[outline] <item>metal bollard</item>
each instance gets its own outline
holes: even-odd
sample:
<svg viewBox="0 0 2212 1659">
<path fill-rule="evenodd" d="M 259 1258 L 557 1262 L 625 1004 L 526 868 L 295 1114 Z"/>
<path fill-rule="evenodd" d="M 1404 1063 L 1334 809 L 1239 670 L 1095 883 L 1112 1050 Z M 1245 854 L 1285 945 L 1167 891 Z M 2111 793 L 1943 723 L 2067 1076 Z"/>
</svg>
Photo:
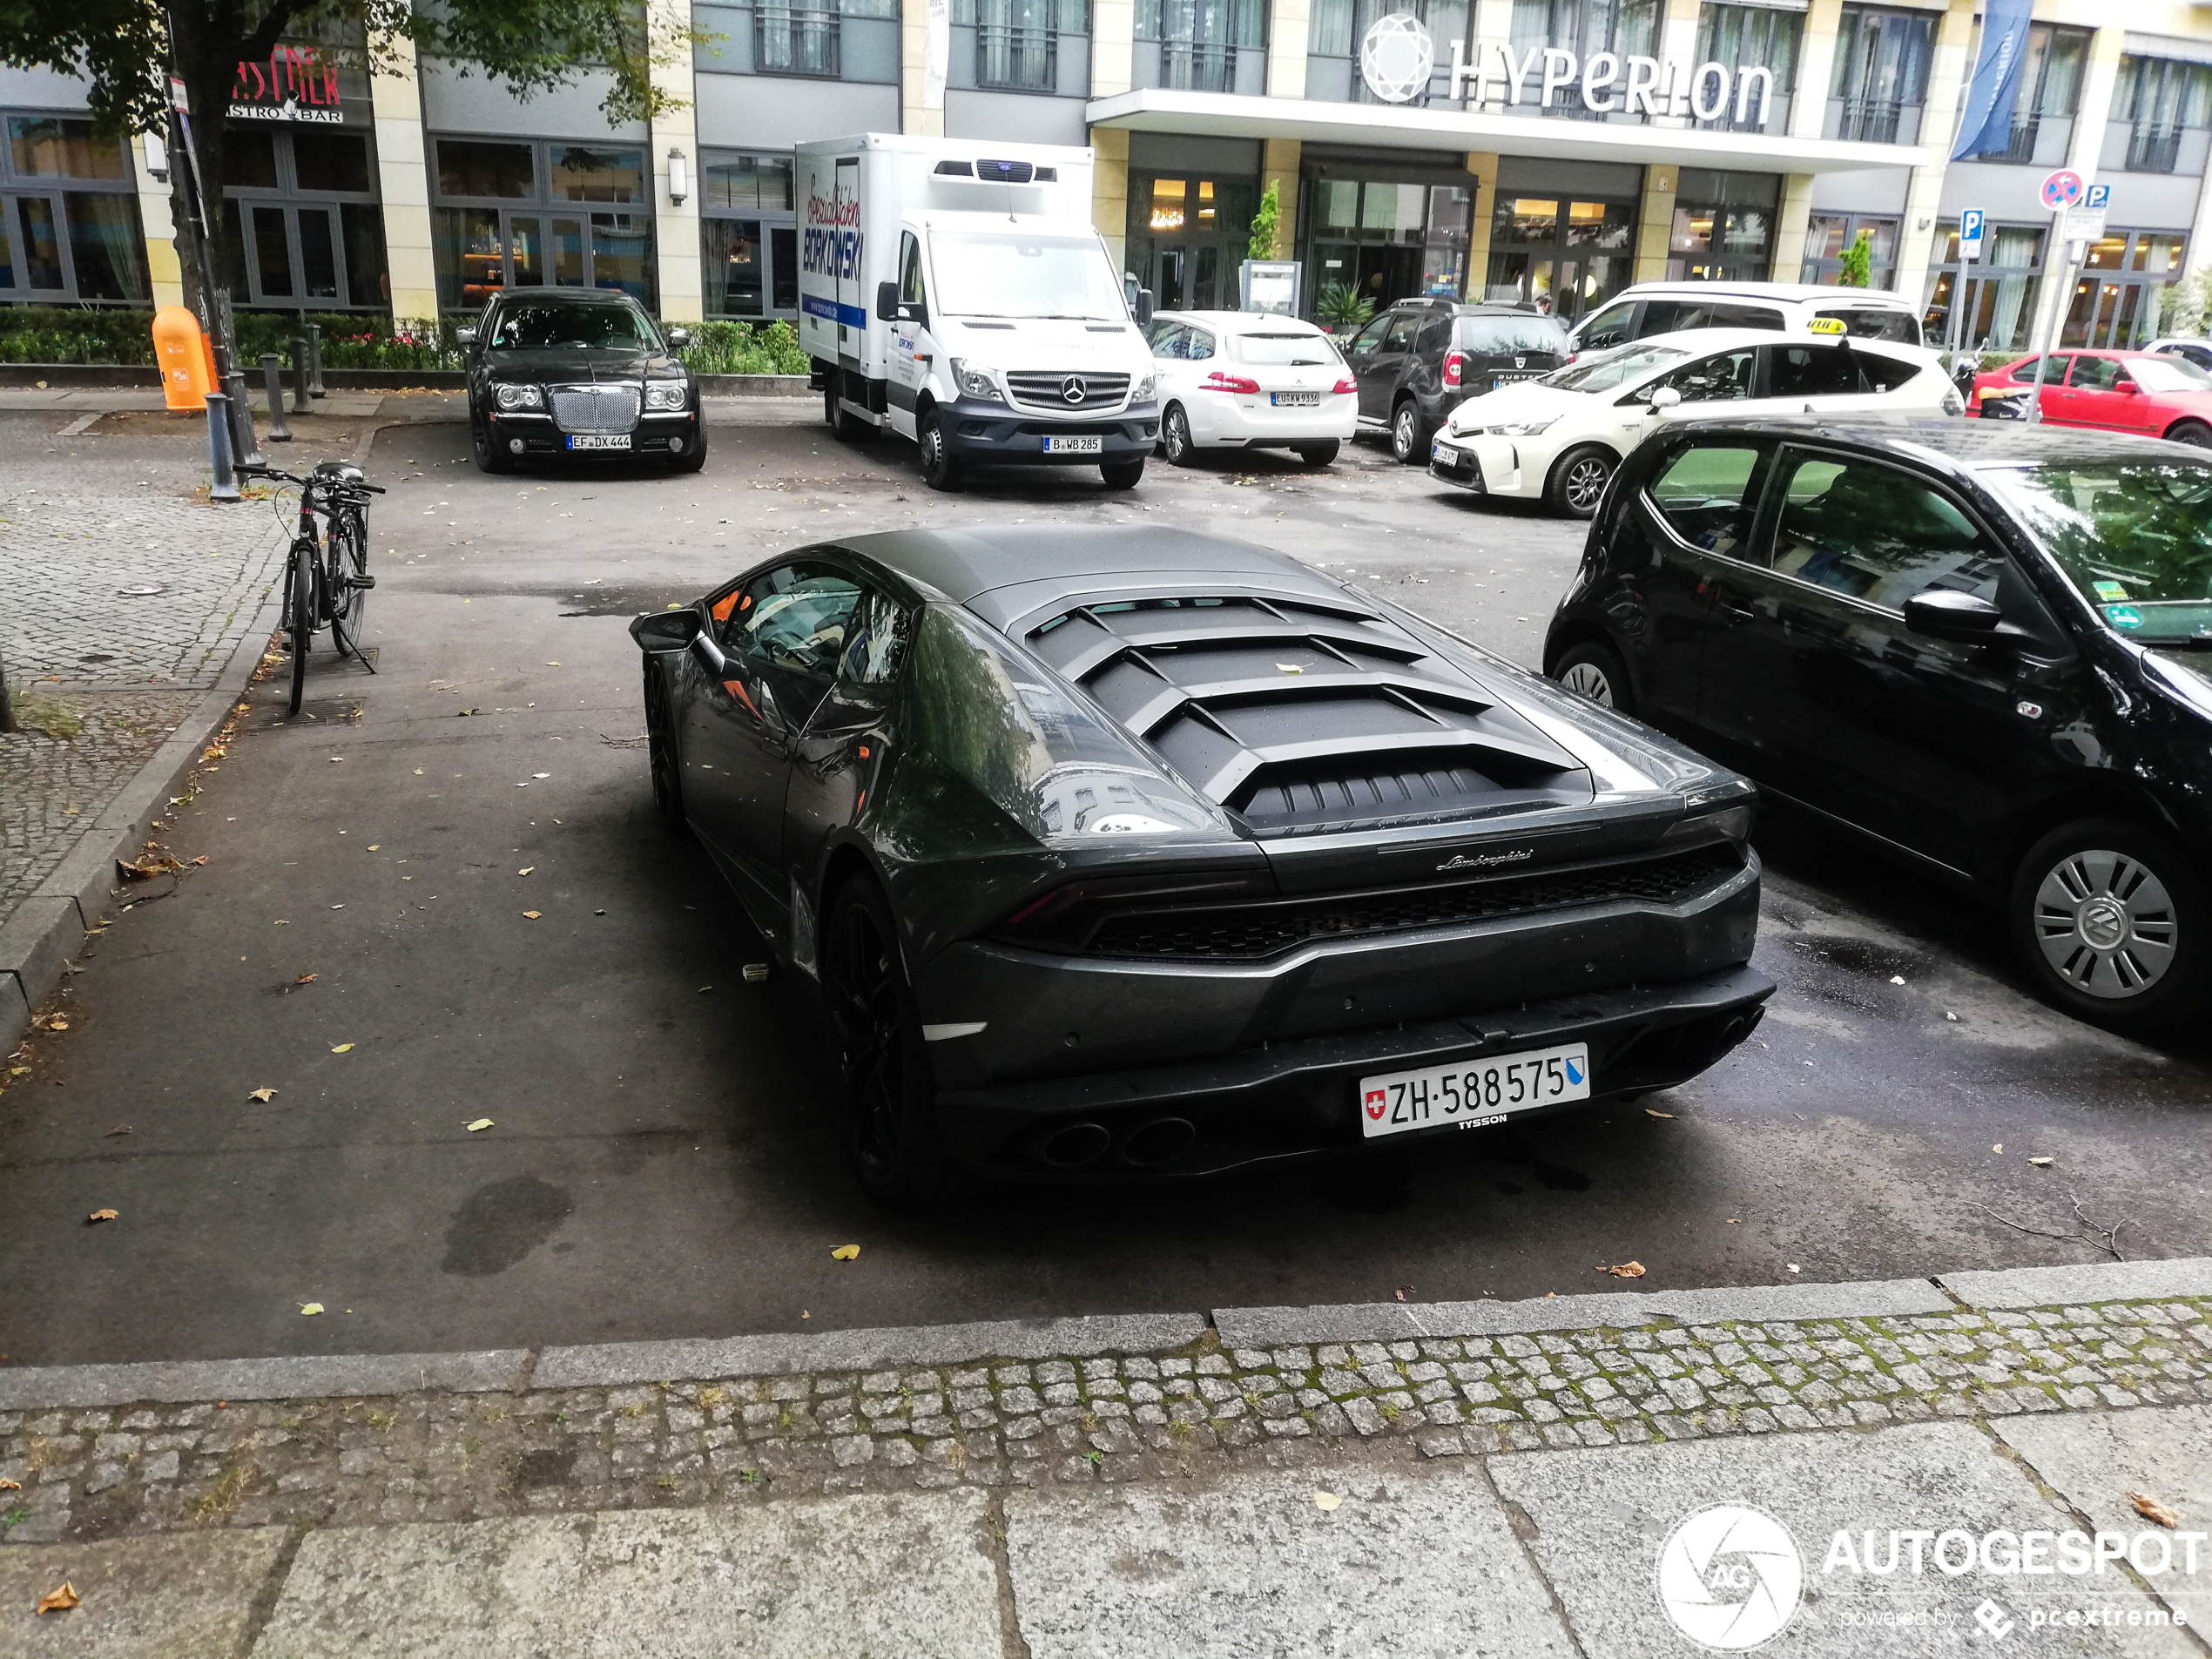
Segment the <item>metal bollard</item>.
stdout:
<svg viewBox="0 0 2212 1659">
<path fill-rule="evenodd" d="M 233 467 L 228 397 L 221 393 L 209 393 L 206 397 L 212 473 L 209 499 L 215 502 L 234 502 L 242 499 Z"/>
<path fill-rule="evenodd" d="M 293 377 L 293 401 L 292 412 L 296 415 L 308 413 L 310 407 L 309 373 L 307 347 L 305 335 L 294 336 L 293 343 L 292 363 Z"/>
<path fill-rule="evenodd" d="M 265 457 L 260 453 L 242 371 L 235 368 L 223 377 L 223 390 L 229 400 L 233 449 L 239 464 L 256 467 L 265 464 Z"/>
<path fill-rule="evenodd" d="M 291 442 L 293 437 L 286 416 L 285 400 L 280 357 L 273 353 L 261 355 L 260 362 L 271 423 L 268 435 L 271 442 Z"/>
<path fill-rule="evenodd" d="M 312 398 L 326 397 L 320 351 L 320 333 L 319 325 L 308 324 L 306 328 L 309 368 L 309 391 Z"/>
</svg>

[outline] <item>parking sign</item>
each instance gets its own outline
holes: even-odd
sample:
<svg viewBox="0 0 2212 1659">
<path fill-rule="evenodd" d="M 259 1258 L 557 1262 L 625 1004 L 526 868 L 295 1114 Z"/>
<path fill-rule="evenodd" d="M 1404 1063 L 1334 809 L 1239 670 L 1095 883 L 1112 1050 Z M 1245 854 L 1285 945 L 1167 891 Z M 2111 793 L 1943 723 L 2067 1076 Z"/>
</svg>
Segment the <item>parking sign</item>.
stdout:
<svg viewBox="0 0 2212 1659">
<path fill-rule="evenodd" d="M 1962 210 L 1959 230 L 1959 257 L 1962 261 L 1978 261 L 1983 246 L 1985 216 L 1982 209 Z"/>
</svg>

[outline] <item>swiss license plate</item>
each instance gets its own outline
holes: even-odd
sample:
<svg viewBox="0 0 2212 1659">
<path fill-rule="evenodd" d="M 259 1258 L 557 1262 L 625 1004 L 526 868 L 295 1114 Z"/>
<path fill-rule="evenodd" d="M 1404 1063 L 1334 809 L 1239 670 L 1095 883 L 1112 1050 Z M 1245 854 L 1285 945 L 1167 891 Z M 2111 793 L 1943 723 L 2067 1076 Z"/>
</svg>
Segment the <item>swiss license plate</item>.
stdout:
<svg viewBox="0 0 2212 1659">
<path fill-rule="evenodd" d="M 1103 453 L 1103 436 L 1096 435 L 1077 435 L 1067 436 L 1049 436 L 1044 439 L 1044 454 L 1098 455 Z"/>
<path fill-rule="evenodd" d="M 1278 392 L 1271 394 L 1271 403 L 1275 408 L 1318 408 L 1320 395 L 1317 392 Z"/>
<path fill-rule="evenodd" d="M 627 434 L 611 435 L 570 435 L 567 446 L 572 450 L 629 450 L 632 446 L 631 435 Z"/>
<path fill-rule="evenodd" d="M 1363 1078 L 1358 1085 L 1362 1134 L 1369 1138 L 1452 1124 L 1465 1128 L 1494 1124 L 1518 1111 L 1590 1097 L 1591 1092 L 1587 1044 L 1576 1043 L 1542 1050 L 1474 1058 L 1444 1066 Z"/>
</svg>

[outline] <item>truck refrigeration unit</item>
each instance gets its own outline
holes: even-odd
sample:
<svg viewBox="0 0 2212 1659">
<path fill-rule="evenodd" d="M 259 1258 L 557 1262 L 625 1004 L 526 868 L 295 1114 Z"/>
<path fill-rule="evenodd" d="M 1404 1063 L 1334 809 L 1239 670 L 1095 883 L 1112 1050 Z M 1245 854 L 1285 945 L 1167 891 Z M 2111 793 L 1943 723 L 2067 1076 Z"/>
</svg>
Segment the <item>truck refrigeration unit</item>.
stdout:
<svg viewBox="0 0 2212 1659">
<path fill-rule="evenodd" d="M 1103 239 L 1089 220 L 1094 155 L 1087 149 L 871 134 L 796 145 L 796 185 L 800 207 L 799 334 L 837 435 L 853 442 L 886 428 L 916 442 L 924 480 L 935 489 L 956 489 L 964 467 L 981 464 L 1094 464 L 1111 488 L 1134 487 L 1157 439 L 1159 415 L 1149 344 L 1150 294 L 1129 295 Z"/>
</svg>

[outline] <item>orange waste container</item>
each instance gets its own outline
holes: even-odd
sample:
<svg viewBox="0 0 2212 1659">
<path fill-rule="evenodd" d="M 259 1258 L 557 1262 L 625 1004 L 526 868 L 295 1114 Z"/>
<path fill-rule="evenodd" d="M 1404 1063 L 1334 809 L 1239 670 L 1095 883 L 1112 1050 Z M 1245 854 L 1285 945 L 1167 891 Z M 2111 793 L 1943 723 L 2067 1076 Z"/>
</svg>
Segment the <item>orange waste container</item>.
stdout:
<svg viewBox="0 0 2212 1659">
<path fill-rule="evenodd" d="M 183 306 L 170 306 L 157 311 L 152 328 L 157 363 L 161 374 L 166 407 L 172 411 L 205 412 L 206 396 L 215 389 L 211 352 L 194 313 Z"/>
</svg>

